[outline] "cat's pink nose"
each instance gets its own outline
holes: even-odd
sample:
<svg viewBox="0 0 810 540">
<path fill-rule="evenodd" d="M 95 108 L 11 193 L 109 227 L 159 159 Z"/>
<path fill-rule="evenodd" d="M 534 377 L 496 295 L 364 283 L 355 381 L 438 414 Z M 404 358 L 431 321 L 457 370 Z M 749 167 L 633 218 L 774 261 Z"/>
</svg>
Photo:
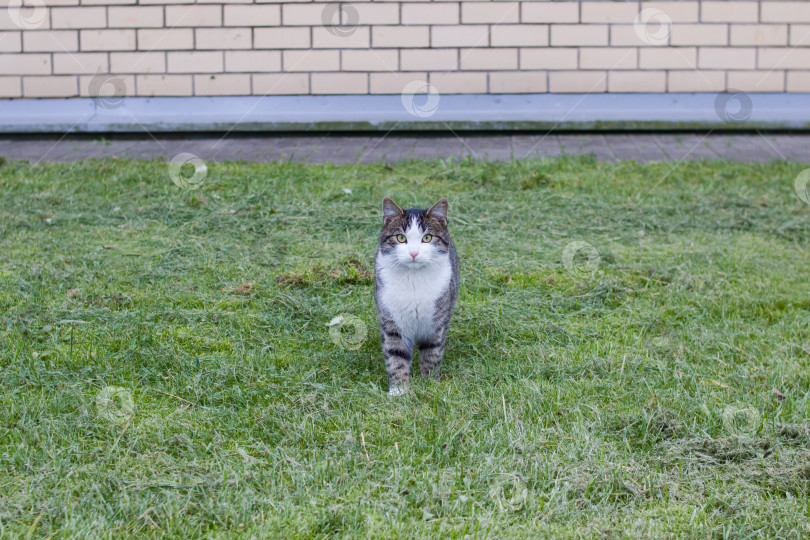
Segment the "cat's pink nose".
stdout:
<svg viewBox="0 0 810 540">
<path fill-rule="evenodd" d="M 408 252 L 414 261 L 418 254 L 418 252 L 415 252 L 411 251 L 412 252 Z"/>
</svg>

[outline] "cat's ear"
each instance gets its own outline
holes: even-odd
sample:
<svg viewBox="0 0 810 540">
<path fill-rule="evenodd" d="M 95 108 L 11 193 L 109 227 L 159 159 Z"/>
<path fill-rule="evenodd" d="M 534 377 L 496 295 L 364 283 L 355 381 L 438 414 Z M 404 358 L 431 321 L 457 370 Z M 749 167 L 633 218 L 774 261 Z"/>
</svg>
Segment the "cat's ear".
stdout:
<svg viewBox="0 0 810 540">
<path fill-rule="evenodd" d="M 394 217 L 402 214 L 403 210 L 391 199 L 388 197 L 384 197 L 383 202 L 383 216 L 385 220 L 385 218 Z"/>
<path fill-rule="evenodd" d="M 447 214 L 449 206 L 446 198 L 442 198 L 427 211 L 426 214 L 432 217 L 438 218 L 444 221 L 448 220 L 447 219 Z"/>
</svg>

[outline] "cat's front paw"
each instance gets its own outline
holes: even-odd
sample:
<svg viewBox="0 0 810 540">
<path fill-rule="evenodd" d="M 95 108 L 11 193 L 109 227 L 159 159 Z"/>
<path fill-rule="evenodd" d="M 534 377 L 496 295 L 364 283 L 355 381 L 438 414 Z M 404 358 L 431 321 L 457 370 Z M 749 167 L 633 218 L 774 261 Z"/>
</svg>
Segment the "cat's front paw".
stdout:
<svg viewBox="0 0 810 540">
<path fill-rule="evenodd" d="M 406 393 L 406 387 L 402 386 L 395 385 L 390 387 L 389 392 L 388 391 L 389 396 L 398 396 L 402 395 Z"/>
</svg>

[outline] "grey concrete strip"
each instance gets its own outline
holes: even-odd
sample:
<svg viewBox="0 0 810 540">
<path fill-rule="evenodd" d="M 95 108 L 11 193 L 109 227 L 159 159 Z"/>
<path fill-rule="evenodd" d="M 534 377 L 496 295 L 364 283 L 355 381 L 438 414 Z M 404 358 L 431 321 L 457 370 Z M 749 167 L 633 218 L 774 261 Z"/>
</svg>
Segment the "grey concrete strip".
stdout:
<svg viewBox="0 0 810 540">
<path fill-rule="evenodd" d="M 550 133 L 542 135 L 518 135 L 512 136 L 512 145 L 515 159 L 530 158 L 536 159 L 556 156 L 562 153 L 558 136 Z"/>
<path fill-rule="evenodd" d="M 288 161 L 292 159 L 296 156 L 311 154 L 311 149 L 302 148 L 297 139 L 285 139 L 271 138 L 269 139 L 259 139 L 256 143 L 258 147 L 256 155 L 256 161 L 278 161 L 276 160 Z"/>
<path fill-rule="evenodd" d="M 797 137 L 789 135 L 768 135 L 767 137 L 785 157 L 787 160 L 805 162 L 810 162 L 807 155 L 810 154 L 810 139 L 806 138 Z"/>
<path fill-rule="evenodd" d="M 468 149 L 469 145 L 465 144 L 462 140 L 454 136 L 438 138 L 418 137 L 414 138 L 414 142 L 412 151 L 408 157 L 412 159 L 440 159 L 452 156 L 457 156 L 460 158 L 465 158 L 472 153 Z"/>
<path fill-rule="evenodd" d="M 331 137 L 323 137 L 318 139 L 317 143 L 311 147 L 311 152 L 307 153 L 306 162 L 311 163 L 354 163 L 357 159 L 358 152 L 362 152 L 363 145 L 366 143 L 366 138 L 354 138 L 346 143 L 342 144 L 335 144 Z"/>
<path fill-rule="evenodd" d="M 652 160 L 661 161 L 669 159 L 668 155 L 663 151 L 653 136 L 645 138 L 629 135 L 616 135 L 606 138 L 606 142 L 610 147 L 617 158 L 621 160 L 629 160 L 633 159 L 637 160 L 639 156 L 645 156 Z"/>
<path fill-rule="evenodd" d="M 602 135 L 560 135 L 558 138 L 561 149 L 564 154 L 571 155 L 593 155 L 597 160 L 612 162 L 618 160 L 613 151 L 607 143 L 607 138 Z"/>
<path fill-rule="evenodd" d="M 711 160 L 724 159 L 723 155 L 719 154 L 710 147 L 710 142 L 714 136 L 723 140 L 728 137 L 708 134 L 680 134 L 672 136 L 656 136 L 655 139 L 659 147 L 669 156 L 671 160 L 678 162 L 685 160 L 697 160 L 704 159 Z"/>
<path fill-rule="evenodd" d="M 227 132 L 297 132 L 301 133 L 345 131 L 362 132 L 410 131 L 483 130 L 503 131 L 526 130 L 544 131 L 557 130 L 582 131 L 723 129 L 738 131 L 757 129 L 810 129 L 810 93 L 708 93 L 497 94 L 436 95 L 435 107 L 425 110 L 414 108 L 414 95 L 231 96 L 205 97 L 129 97 L 112 107 L 92 98 L 23 100 L 0 100 L 0 133 L 118 133 Z"/>
<path fill-rule="evenodd" d="M 109 138 L 86 136 L 0 136 L 0 156 L 32 162 L 48 161 L 67 162 L 89 158 L 169 159 L 182 152 L 193 154 L 207 161 L 286 161 L 345 164 L 386 162 L 393 163 L 407 159 L 444 159 L 448 158 L 499 161 L 517 159 L 589 154 L 602 161 L 635 160 L 639 162 L 670 160 L 725 159 L 742 162 L 763 162 L 773 160 L 788 160 L 810 163 L 810 135 L 746 134 L 677 134 L 499 135 L 404 135 L 391 134 L 342 136 L 338 135 L 296 136 L 197 135 L 113 136 Z"/>
<path fill-rule="evenodd" d="M 760 135 L 742 137 L 736 136 L 730 136 L 723 140 L 710 139 L 709 143 L 715 152 L 734 161 L 759 162 L 766 162 L 780 159 L 780 157 L 774 150 Z"/>
<path fill-rule="evenodd" d="M 512 159 L 513 155 L 512 138 L 501 136 L 463 136 L 459 138 L 464 142 L 465 149 L 467 149 L 473 159 L 477 159 L 491 161 L 503 161 Z"/>
<path fill-rule="evenodd" d="M 393 163 L 407 159 L 413 158 L 413 154 L 418 138 L 414 137 L 381 137 L 377 138 L 367 147 L 363 151 L 359 158 L 362 162 L 369 163 L 380 162 Z"/>
</svg>

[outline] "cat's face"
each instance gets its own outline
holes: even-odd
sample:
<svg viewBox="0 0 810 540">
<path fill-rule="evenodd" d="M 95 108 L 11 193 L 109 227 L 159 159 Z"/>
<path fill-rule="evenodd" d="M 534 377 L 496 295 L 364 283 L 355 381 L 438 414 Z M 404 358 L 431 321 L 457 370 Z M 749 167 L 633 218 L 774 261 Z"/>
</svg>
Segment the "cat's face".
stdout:
<svg viewBox="0 0 810 540">
<path fill-rule="evenodd" d="M 383 201 L 383 211 L 384 221 L 380 241 L 380 247 L 383 256 L 401 269 L 419 269 L 438 264 L 448 253 L 450 239 L 447 227 L 447 216 L 448 204 L 446 199 L 442 199 L 427 210 L 413 209 L 403 210 L 387 197 Z"/>
</svg>

